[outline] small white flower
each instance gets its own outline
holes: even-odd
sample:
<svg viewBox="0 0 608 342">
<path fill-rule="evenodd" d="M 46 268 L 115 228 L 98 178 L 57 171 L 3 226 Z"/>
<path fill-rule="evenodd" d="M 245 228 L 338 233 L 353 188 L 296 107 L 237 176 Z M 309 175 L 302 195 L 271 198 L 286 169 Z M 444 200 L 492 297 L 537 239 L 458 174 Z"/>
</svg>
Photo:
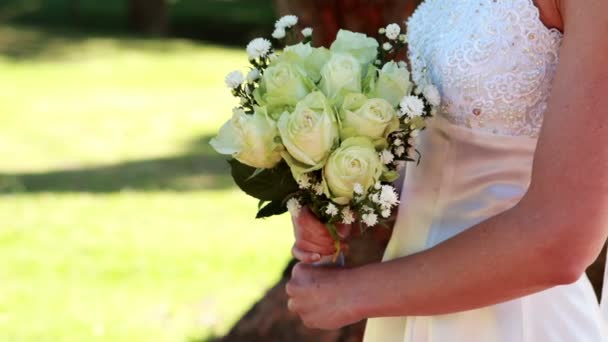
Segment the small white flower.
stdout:
<svg viewBox="0 0 608 342">
<path fill-rule="evenodd" d="M 361 210 L 364 212 L 371 213 L 375 210 L 374 209 L 366 205 L 362 206 Z"/>
<path fill-rule="evenodd" d="M 393 40 L 397 39 L 401 31 L 401 29 L 399 25 L 395 23 L 394 23 L 387 25 L 386 30 L 385 28 L 387 38 Z"/>
<path fill-rule="evenodd" d="M 393 162 L 394 158 L 394 156 L 390 151 L 385 149 L 380 154 L 381 160 L 383 164 L 387 165 Z"/>
<path fill-rule="evenodd" d="M 400 39 L 398 40 L 404 43 L 407 41 L 407 38 L 405 34 L 400 34 L 398 38 Z"/>
<path fill-rule="evenodd" d="M 342 223 L 347 224 L 351 224 L 355 222 L 354 214 L 350 207 L 346 207 L 342 209 Z"/>
<path fill-rule="evenodd" d="M 290 198 L 287 202 L 286 204 L 287 208 L 291 215 L 294 218 L 298 216 L 301 209 L 301 206 L 299 202 L 296 198 Z"/>
<path fill-rule="evenodd" d="M 380 204 L 381 202 L 380 194 L 378 193 L 373 193 L 368 196 L 371 202 L 372 201 L 374 203 Z"/>
<path fill-rule="evenodd" d="M 400 114 L 406 115 L 410 118 L 416 117 L 422 115 L 424 110 L 424 105 L 423 101 L 419 98 L 415 96 L 410 95 L 403 98 L 400 104 Z"/>
<path fill-rule="evenodd" d="M 384 207 L 388 207 L 389 208 L 398 204 L 399 204 L 399 199 L 394 187 L 390 185 L 383 185 L 382 188 L 380 195 L 380 199 Z"/>
<path fill-rule="evenodd" d="M 405 153 L 405 149 L 404 146 L 400 146 L 395 149 L 395 154 L 399 157 L 400 157 Z"/>
<path fill-rule="evenodd" d="M 390 217 L 391 213 L 391 210 L 389 209 L 385 209 L 381 212 L 381 216 L 384 218 L 386 218 Z"/>
<path fill-rule="evenodd" d="M 403 141 L 400 139 L 395 139 L 394 141 L 394 145 L 396 146 L 400 146 L 403 145 Z"/>
<path fill-rule="evenodd" d="M 264 57 L 269 53 L 272 46 L 271 42 L 264 38 L 255 38 L 247 45 L 246 50 L 250 60 L 259 58 Z"/>
<path fill-rule="evenodd" d="M 339 211 L 337 207 L 332 203 L 329 203 L 326 208 L 325 213 L 333 217 L 337 215 Z"/>
<path fill-rule="evenodd" d="M 298 186 L 299 184 L 300 189 L 306 189 L 311 187 L 310 178 L 307 174 L 303 174 L 298 181 Z"/>
<path fill-rule="evenodd" d="M 410 132 L 410 136 L 415 138 L 416 137 L 419 135 L 419 130 L 414 130 Z"/>
<path fill-rule="evenodd" d="M 391 50 L 393 46 L 389 42 L 385 42 L 382 47 L 383 47 L 384 50 L 387 51 Z"/>
<path fill-rule="evenodd" d="M 286 15 L 282 17 L 275 23 L 275 28 L 289 28 L 295 26 L 298 22 L 298 17 L 294 15 Z"/>
<path fill-rule="evenodd" d="M 312 28 L 308 27 L 307 27 L 303 29 L 302 28 L 301 32 L 304 37 L 308 37 L 312 36 L 313 30 Z"/>
<path fill-rule="evenodd" d="M 354 186 L 354 190 L 353 188 L 354 193 L 358 195 L 362 195 L 364 192 L 363 186 L 359 183 L 355 183 Z"/>
<path fill-rule="evenodd" d="M 381 28 L 378 30 L 379 34 L 384 34 L 386 33 L 386 29 L 385 28 Z"/>
<path fill-rule="evenodd" d="M 369 213 L 367 214 L 363 214 L 362 217 L 363 222 L 369 227 L 371 227 L 377 224 L 378 220 L 378 218 L 376 214 L 374 213 Z"/>
<path fill-rule="evenodd" d="M 261 75 L 259 69 L 255 68 L 251 70 L 250 70 L 247 75 L 247 81 L 249 82 L 253 82 L 259 79 Z"/>
<path fill-rule="evenodd" d="M 244 81 L 245 80 L 242 72 L 237 70 L 230 72 L 225 78 L 225 82 L 228 87 L 232 89 L 235 89 L 241 85 Z"/>
<path fill-rule="evenodd" d="M 314 193 L 318 196 L 321 196 L 324 192 L 323 185 L 320 183 L 316 183 L 318 184 L 314 184 L 312 188 L 313 188 Z"/>
<path fill-rule="evenodd" d="M 433 106 L 439 106 L 441 102 L 441 99 L 440 94 L 437 88 L 433 85 L 428 85 L 422 90 L 423 95 L 429 103 Z"/>
<path fill-rule="evenodd" d="M 382 186 L 381 182 L 376 182 L 374 185 L 374 189 L 379 190 L 380 190 Z"/>
<path fill-rule="evenodd" d="M 273 38 L 277 39 L 281 39 L 285 38 L 286 34 L 285 29 L 282 27 L 278 27 L 273 31 L 272 36 Z"/>
</svg>

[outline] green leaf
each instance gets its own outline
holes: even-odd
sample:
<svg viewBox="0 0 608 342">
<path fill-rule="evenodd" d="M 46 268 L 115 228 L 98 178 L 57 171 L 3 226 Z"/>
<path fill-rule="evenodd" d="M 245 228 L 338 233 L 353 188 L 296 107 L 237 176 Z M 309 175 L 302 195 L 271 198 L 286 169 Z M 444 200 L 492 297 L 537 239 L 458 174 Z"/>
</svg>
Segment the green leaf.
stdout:
<svg viewBox="0 0 608 342">
<path fill-rule="evenodd" d="M 256 172 L 257 169 L 243 164 L 234 159 L 229 161 L 231 168 L 232 177 L 239 188 L 249 195 L 263 201 L 281 201 L 299 189 L 298 185 L 294 179 L 289 168 L 286 163 L 281 163 L 272 169 L 265 169 L 260 172 Z"/>
<path fill-rule="evenodd" d="M 279 215 L 284 213 L 288 211 L 286 205 L 284 205 L 282 200 L 276 200 L 269 203 L 257 212 L 256 218 L 264 218 L 276 215 Z"/>
</svg>

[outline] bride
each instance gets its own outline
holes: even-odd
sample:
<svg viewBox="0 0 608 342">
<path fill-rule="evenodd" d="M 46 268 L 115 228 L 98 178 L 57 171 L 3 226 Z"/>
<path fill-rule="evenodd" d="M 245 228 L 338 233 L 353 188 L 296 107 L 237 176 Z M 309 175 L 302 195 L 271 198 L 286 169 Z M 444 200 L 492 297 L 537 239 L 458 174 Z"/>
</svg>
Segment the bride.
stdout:
<svg viewBox="0 0 608 342">
<path fill-rule="evenodd" d="M 348 270 L 309 265 L 334 251 L 333 242 L 322 225 L 306 211 L 294 219 L 296 238 L 292 254 L 301 261 L 294 269 L 292 280 L 288 283 L 289 307 L 311 328 L 334 329 L 369 317 L 364 341 L 503 342 L 562 342 L 608 341 L 608 306 L 600 307 L 584 271 L 597 256 L 608 234 L 608 9 L 607 0 L 425 0 L 407 24 L 413 78 L 421 86 L 430 81 L 439 87 L 443 97 L 441 110 L 419 137 L 418 147 L 423 156 L 420 165 L 408 164 L 395 228 L 382 262 Z"/>
</svg>

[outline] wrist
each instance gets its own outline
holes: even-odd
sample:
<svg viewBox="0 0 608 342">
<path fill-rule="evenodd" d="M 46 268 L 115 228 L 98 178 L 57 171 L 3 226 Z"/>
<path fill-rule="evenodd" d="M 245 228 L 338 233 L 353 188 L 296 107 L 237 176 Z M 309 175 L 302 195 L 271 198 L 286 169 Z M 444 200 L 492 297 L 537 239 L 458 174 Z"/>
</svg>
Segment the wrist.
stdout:
<svg viewBox="0 0 608 342">
<path fill-rule="evenodd" d="M 371 317 L 372 308 L 374 299 L 373 287 L 369 286 L 366 273 L 367 266 L 348 269 L 343 272 L 343 276 L 340 282 L 340 287 L 346 292 L 344 296 L 345 300 L 344 307 L 346 311 L 350 313 L 353 322 L 362 320 Z"/>
</svg>

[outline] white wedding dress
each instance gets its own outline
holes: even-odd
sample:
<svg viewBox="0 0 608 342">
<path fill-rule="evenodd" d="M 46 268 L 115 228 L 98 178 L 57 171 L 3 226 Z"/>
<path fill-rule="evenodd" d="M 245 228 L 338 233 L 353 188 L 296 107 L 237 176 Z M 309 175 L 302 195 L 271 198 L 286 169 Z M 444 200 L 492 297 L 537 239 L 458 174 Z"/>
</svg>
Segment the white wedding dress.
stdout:
<svg viewBox="0 0 608 342">
<path fill-rule="evenodd" d="M 561 32 L 545 27 L 532 0 L 428 0 L 421 4 L 408 23 L 408 35 L 413 78 L 419 84 L 434 83 L 442 94 L 441 110 L 419 137 L 418 147 L 422 156 L 421 163 L 408 165 L 402 192 L 402 203 L 392 237 L 385 254 L 385 260 L 401 257 L 429 248 L 488 218 L 512 207 L 520 200 L 529 185 L 533 157 L 558 59 L 558 52 L 562 37 Z M 367 342 L 608 342 L 608 322 L 605 307 L 603 315 L 588 278 L 584 276 L 576 282 L 496 305 L 469 311 L 437 316 L 415 317 L 373 318 L 368 321 L 365 338 Z"/>
</svg>

